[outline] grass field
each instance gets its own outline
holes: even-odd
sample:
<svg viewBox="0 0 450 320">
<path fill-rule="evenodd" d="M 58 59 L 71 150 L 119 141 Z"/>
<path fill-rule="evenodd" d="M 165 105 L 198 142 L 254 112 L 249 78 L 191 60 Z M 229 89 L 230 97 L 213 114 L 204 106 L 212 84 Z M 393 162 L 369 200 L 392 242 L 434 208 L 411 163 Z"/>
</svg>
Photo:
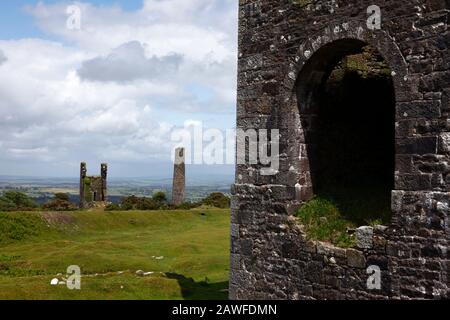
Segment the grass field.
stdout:
<svg viewBox="0 0 450 320">
<path fill-rule="evenodd" d="M 197 209 L 189 211 L 119 212 L 29 213 L 0 213 L 0 299 L 227 299 L 229 263 L 229 210 L 213 209 Z M 71 265 L 79 265 L 82 273 L 81 290 L 70 290 L 64 285 L 50 286 L 51 280 L 56 277 L 63 281 L 67 268 Z M 150 274 L 141 277 L 135 273 L 140 270 Z"/>
</svg>

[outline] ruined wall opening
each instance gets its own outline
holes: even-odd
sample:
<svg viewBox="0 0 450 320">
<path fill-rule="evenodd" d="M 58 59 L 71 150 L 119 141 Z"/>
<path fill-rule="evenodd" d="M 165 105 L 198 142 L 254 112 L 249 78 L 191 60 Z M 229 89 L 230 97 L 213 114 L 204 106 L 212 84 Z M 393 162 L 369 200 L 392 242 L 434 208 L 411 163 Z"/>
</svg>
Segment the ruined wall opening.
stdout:
<svg viewBox="0 0 450 320">
<path fill-rule="evenodd" d="M 340 212 L 354 227 L 372 223 L 389 224 L 391 216 L 391 192 L 394 188 L 395 156 L 395 93 L 390 69 L 388 65 L 377 51 L 366 43 L 358 40 L 346 39 L 336 41 L 321 48 L 311 57 L 300 73 L 297 85 L 297 96 L 305 141 L 309 174 L 304 184 L 309 190 L 306 196 L 325 199 L 336 205 Z"/>
</svg>

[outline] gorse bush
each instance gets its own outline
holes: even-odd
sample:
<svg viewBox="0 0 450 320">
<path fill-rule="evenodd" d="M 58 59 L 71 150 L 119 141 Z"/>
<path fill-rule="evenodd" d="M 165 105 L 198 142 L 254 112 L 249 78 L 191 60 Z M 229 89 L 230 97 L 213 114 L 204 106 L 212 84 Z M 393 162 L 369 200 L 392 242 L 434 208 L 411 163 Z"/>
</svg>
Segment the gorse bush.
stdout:
<svg viewBox="0 0 450 320">
<path fill-rule="evenodd" d="M 207 198 L 205 198 L 202 202 L 202 204 L 219 208 L 229 208 L 230 206 L 230 198 L 223 194 L 223 193 L 218 192 L 210 194 Z"/>
<path fill-rule="evenodd" d="M 9 199 L 2 196 L 1 198 L 0 196 L 0 211 L 13 211 L 16 207 L 16 205 Z"/>
<path fill-rule="evenodd" d="M 52 200 L 43 205 L 43 209 L 45 210 L 60 211 L 71 211 L 76 210 L 79 208 L 78 207 L 71 203 L 70 200 L 70 196 L 67 194 L 61 193 L 57 193 Z"/>
<path fill-rule="evenodd" d="M 70 197 L 69 194 L 65 193 L 56 193 L 54 196 L 55 199 L 65 201 L 70 201 Z"/>
<path fill-rule="evenodd" d="M 157 210 L 159 207 L 160 209 L 160 204 L 153 199 L 151 198 L 139 198 L 139 200 L 136 205 L 136 209 L 139 210 Z"/>
<path fill-rule="evenodd" d="M 230 208 L 230 199 L 222 193 L 213 193 L 203 200 L 199 202 L 185 202 L 180 205 L 176 206 L 168 202 L 166 194 L 163 192 L 156 192 L 153 197 L 143 197 L 131 196 L 122 198 L 120 204 L 110 204 L 106 207 L 106 211 L 118 211 L 123 210 L 127 211 L 132 210 L 144 210 L 148 211 L 155 210 L 188 210 L 197 208 L 203 205 L 219 208 Z"/>
<path fill-rule="evenodd" d="M 153 201 L 159 206 L 166 204 L 167 204 L 167 197 L 165 193 L 160 191 L 160 192 L 155 193 L 152 198 Z"/>
<path fill-rule="evenodd" d="M 117 210 L 157 210 L 163 208 L 166 204 L 166 197 L 164 193 L 161 192 L 156 194 L 157 197 L 150 198 L 146 197 L 141 197 L 131 196 L 122 198 L 120 205 L 111 205 L 106 208 L 110 211 Z"/>
<path fill-rule="evenodd" d="M 37 205 L 34 200 L 29 197 L 25 194 L 20 192 L 12 191 L 7 191 L 9 192 L 4 192 L 2 196 L 0 196 L 0 211 L 28 211 L 37 208 Z"/>
</svg>

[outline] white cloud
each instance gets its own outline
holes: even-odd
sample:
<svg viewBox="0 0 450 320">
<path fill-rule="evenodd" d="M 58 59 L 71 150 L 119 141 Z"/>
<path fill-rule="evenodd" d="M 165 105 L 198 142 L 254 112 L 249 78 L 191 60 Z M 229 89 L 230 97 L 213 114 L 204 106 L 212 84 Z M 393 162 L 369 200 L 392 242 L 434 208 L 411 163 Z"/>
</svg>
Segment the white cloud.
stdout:
<svg viewBox="0 0 450 320">
<path fill-rule="evenodd" d="M 234 112 L 235 104 L 237 4 L 235 0 L 147 0 L 139 11 L 124 11 L 114 6 L 97 7 L 87 3 L 79 3 L 82 10 L 81 31 L 66 29 L 66 2 L 51 4 L 40 3 L 27 9 L 43 30 L 60 38 L 60 42 L 41 39 L 0 40 L 0 159 L 2 163 L 16 159 L 51 161 L 55 163 L 71 163 L 83 160 L 135 162 L 170 158 L 170 135 L 176 124 L 182 125 L 184 121 L 180 114 L 189 114 L 189 118 L 201 120 L 204 114 L 229 114 Z"/>
<path fill-rule="evenodd" d="M 140 79 L 152 79 L 160 81 L 168 75 L 177 72 L 179 66 L 183 59 L 181 55 L 175 54 L 171 54 L 160 58 L 155 56 L 147 59 L 144 46 L 140 43 L 136 41 L 132 41 L 124 44 L 114 50 L 106 57 L 98 57 L 90 60 L 84 61 L 78 72 L 81 78 L 96 81 L 108 81 L 127 82 Z"/>
<path fill-rule="evenodd" d="M 5 55 L 1 49 L 0 52 L 0 65 L 1 65 L 8 60 L 6 56 Z"/>
</svg>

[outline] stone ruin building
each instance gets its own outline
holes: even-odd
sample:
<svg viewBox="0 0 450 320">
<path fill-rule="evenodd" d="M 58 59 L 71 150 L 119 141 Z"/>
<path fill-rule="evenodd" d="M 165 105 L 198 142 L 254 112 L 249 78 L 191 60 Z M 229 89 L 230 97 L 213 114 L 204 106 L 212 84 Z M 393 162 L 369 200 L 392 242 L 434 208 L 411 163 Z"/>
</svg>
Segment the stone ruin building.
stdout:
<svg viewBox="0 0 450 320">
<path fill-rule="evenodd" d="M 81 163 L 80 174 L 80 208 L 85 209 L 89 208 L 93 206 L 97 203 L 105 203 L 107 200 L 107 172 L 108 168 L 107 164 L 101 164 L 101 176 L 87 176 L 87 170 L 86 163 Z"/>
<path fill-rule="evenodd" d="M 450 105 L 449 2 L 444 0 L 394 0 L 390 1 L 356 0 L 311 1 L 307 0 L 239 0 L 239 45 L 237 126 L 241 129 L 278 129 L 280 136 L 279 169 L 275 175 L 262 175 L 261 165 L 237 164 L 232 204 L 230 299 L 450 299 L 450 227 L 449 223 L 450 181 Z M 292 215 L 324 187 L 344 181 L 361 190 L 372 188 L 387 194 L 390 223 L 356 229 L 356 246 L 346 249 L 309 239 Z M 329 81 L 336 68 L 346 56 L 360 54 L 367 45 L 377 51 L 391 71 L 383 79 L 350 81 L 353 86 Z M 379 285 L 369 286 L 374 277 L 380 276 Z"/>
<path fill-rule="evenodd" d="M 172 199 L 172 203 L 177 206 L 183 204 L 185 200 L 185 148 L 177 148 L 175 151 L 174 175 L 173 178 Z"/>
</svg>

